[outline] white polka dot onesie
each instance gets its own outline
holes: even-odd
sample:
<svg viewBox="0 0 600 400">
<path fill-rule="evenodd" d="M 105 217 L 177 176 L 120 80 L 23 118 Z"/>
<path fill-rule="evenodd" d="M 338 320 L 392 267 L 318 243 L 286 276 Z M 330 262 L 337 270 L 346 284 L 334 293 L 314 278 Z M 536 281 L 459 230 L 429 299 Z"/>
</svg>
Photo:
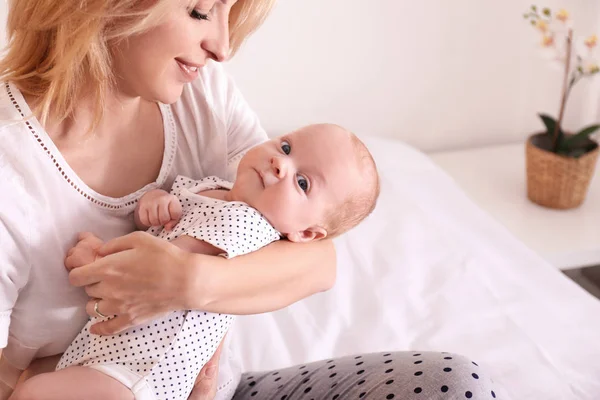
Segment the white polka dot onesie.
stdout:
<svg viewBox="0 0 600 400">
<path fill-rule="evenodd" d="M 188 398 L 198 373 L 213 354 L 233 321 L 234 316 L 186 310 L 171 313 L 148 324 L 135 327 L 115 336 L 99 336 L 88 333 L 90 326 L 105 319 L 92 317 L 66 351 L 59 362 L 57 370 L 72 366 L 87 366 L 101 371 L 118 380 L 132 390 L 136 400 L 183 400 Z M 167 240 L 172 240 L 183 234 L 202 240 L 222 250 L 225 257 L 232 257 L 254 251 L 280 238 L 279 234 L 258 211 L 241 202 L 227 202 L 196 194 L 203 191 L 214 189 L 231 189 L 231 183 L 212 177 L 197 181 L 179 176 L 175 181 L 171 192 L 179 198 L 182 206 L 182 217 L 173 231 L 168 232 L 160 228 L 151 228 L 149 232 Z"/>
</svg>

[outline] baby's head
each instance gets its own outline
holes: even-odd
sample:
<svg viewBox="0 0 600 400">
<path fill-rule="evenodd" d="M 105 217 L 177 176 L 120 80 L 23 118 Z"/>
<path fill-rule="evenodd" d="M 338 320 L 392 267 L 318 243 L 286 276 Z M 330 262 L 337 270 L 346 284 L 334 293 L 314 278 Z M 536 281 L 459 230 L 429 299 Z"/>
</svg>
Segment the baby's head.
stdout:
<svg viewBox="0 0 600 400">
<path fill-rule="evenodd" d="M 331 124 L 319 124 L 305 127 L 252 148 L 240 162 L 235 183 L 231 193 L 236 200 L 245 202 L 263 214 L 268 221 L 291 241 L 302 242 L 337 236 L 357 225 L 374 209 L 379 193 L 379 178 L 374 160 L 365 145 L 353 134 L 339 126 Z"/>
</svg>

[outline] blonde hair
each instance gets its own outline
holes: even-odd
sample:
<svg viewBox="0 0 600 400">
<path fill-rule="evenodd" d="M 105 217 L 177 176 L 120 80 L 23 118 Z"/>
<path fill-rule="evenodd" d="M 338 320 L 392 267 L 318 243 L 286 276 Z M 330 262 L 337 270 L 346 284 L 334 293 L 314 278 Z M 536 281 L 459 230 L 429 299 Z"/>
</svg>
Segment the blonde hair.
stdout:
<svg viewBox="0 0 600 400">
<path fill-rule="evenodd" d="M 360 139 L 354 134 L 350 132 L 350 137 L 353 147 L 355 160 L 357 164 L 357 170 L 361 173 L 359 185 L 359 189 L 352 194 L 340 204 L 328 212 L 324 228 L 326 229 L 328 238 L 334 238 L 348 231 L 356 226 L 372 213 L 375 208 L 380 192 L 380 181 L 376 164 L 371 154 L 368 149 Z"/>
<path fill-rule="evenodd" d="M 32 109 L 44 125 L 51 114 L 60 121 L 72 116 L 78 98 L 84 91 L 96 99 L 94 126 L 101 120 L 106 91 L 113 82 L 112 60 L 109 45 L 114 42 L 144 31 L 160 23 L 162 17 L 173 0 L 10 0 L 7 23 L 8 43 L 6 54 L 0 62 L 0 80 L 13 82 L 24 95 L 37 99 Z M 230 18 L 230 46 L 232 55 L 237 51 L 245 39 L 262 24 L 276 0 L 239 0 L 232 8 Z"/>
</svg>

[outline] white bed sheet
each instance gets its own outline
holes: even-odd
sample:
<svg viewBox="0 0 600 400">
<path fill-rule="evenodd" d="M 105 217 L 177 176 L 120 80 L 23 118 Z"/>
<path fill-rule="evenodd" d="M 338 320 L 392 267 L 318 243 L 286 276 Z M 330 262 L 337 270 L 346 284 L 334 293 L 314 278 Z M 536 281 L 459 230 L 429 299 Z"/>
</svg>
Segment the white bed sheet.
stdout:
<svg viewBox="0 0 600 400">
<path fill-rule="evenodd" d="M 376 211 L 359 227 L 336 240 L 339 265 L 337 283 L 332 290 L 311 297 L 278 312 L 239 318 L 233 333 L 232 347 L 242 356 L 244 370 L 262 370 L 361 352 L 400 350 L 432 350 L 454 352 L 466 355 L 488 370 L 505 389 L 511 399 L 559 400 L 568 399 L 600 400 L 600 302 L 531 251 L 467 198 L 454 182 L 425 155 L 397 141 L 370 138 L 367 143 L 377 161 L 382 180 L 382 192 Z"/>
</svg>

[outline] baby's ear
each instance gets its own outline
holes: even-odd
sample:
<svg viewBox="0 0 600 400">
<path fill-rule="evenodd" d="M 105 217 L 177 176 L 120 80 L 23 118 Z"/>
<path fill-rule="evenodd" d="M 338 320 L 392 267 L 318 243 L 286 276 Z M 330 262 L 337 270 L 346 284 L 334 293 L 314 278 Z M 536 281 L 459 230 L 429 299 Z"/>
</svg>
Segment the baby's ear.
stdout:
<svg viewBox="0 0 600 400">
<path fill-rule="evenodd" d="M 304 243 L 312 241 L 324 239 L 327 235 L 327 231 L 324 228 L 317 226 L 313 227 L 310 227 L 303 231 L 298 231 L 290 233 L 287 236 L 288 240 L 299 243 Z"/>
</svg>

